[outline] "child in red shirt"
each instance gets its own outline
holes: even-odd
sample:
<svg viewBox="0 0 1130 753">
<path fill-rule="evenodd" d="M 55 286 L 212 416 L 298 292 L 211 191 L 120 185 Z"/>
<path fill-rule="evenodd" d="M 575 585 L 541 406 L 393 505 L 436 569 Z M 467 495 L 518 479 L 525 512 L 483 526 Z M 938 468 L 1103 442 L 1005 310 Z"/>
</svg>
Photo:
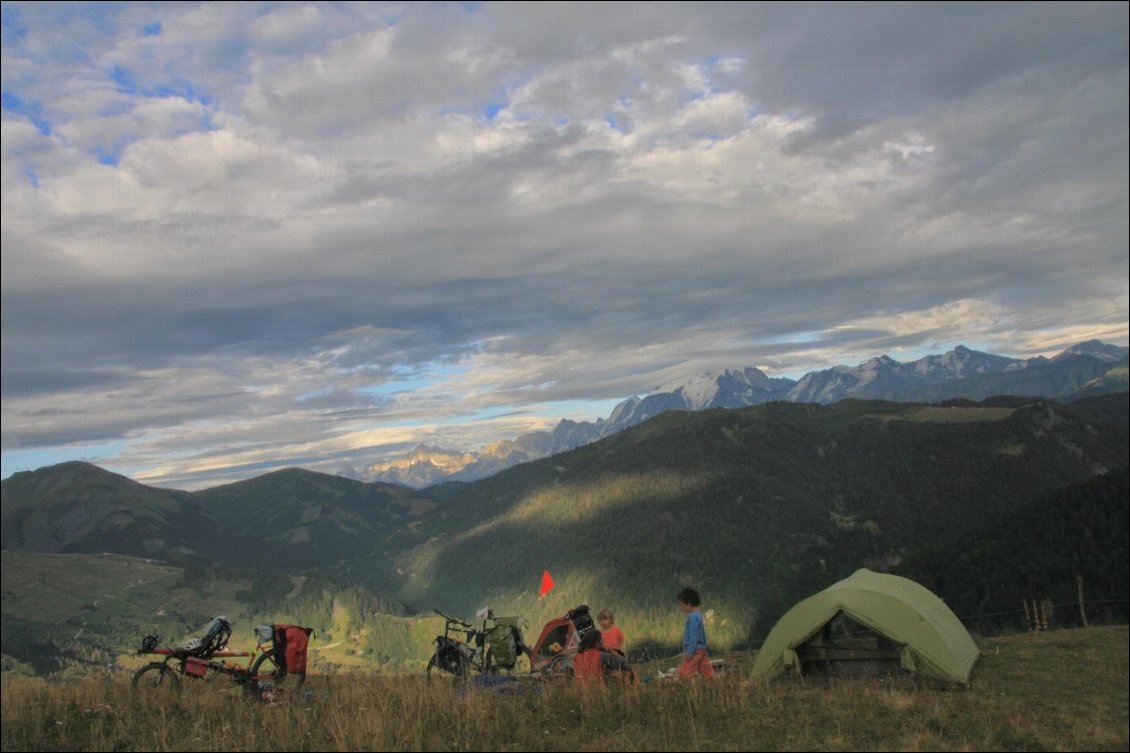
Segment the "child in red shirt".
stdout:
<svg viewBox="0 0 1130 753">
<path fill-rule="evenodd" d="M 601 643 L 601 633 L 593 628 L 584 633 L 581 639 L 579 651 L 574 657 L 573 662 L 574 676 L 578 685 L 585 686 L 605 686 L 605 681 L 601 653 L 604 649 Z"/>
</svg>

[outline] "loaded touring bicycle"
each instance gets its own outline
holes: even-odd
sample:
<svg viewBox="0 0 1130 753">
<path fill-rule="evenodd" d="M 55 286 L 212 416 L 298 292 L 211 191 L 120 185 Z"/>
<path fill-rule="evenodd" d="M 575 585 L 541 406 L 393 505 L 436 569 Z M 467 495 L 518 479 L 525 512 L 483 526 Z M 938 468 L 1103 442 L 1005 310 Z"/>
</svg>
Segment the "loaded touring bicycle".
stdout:
<svg viewBox="0 0 1130 753">
<path fill-rule="evenodd" d="M 146 636 L 137 654 L 164 657 L 145 665 L 136 672 L 132 681 L 133 690 L 179 689 L 183 678 L 209 680 L 221 675 L 229 676 L 235 682 L 254 692 L 297 689 L 305 680 L 308 644 L 314 629 L 288 624 L 265 625 L 255 629 L 256 647 L 250 651 L 229 650 L 227 646 L 232 631 L 230 622 L 223 616 L 213 620 L 203 637 L 188 639 L 180 649 L 159 645 L 161 637 L 154 635 Z M 233 660 L 247 658 L 246 665 Z"/>
<path fill-rule="evenodd" d="M 426 674 L 429 682 L 440 673 L 450 674 L 459 679 L 465 679 L 472 671 L 484 674 L 496 674 L 500 672 L 514 672 L 521 654 L 531 655 L 529 647 L 525 644 L 522 630 L 526 623 L 525 617 L 497 617 L 490 608 L 484 608 L 475 614 L 482 620 L 481 627 L 477 628 L 471 624 L 450 616 L 438 610 L 433 611 L 445 619 L 444 632 L 433 641 L 436 648 L 426 667 Z"/>
</svg>

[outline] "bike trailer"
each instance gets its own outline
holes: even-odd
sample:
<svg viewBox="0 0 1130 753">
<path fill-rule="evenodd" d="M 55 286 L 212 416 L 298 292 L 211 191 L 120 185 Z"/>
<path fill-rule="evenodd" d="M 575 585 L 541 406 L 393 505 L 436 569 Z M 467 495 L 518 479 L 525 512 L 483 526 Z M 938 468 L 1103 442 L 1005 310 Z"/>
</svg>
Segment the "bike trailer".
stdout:
<svg viewBox="0 0 1130 753">
<path fill-rule="evenodd" d="M 588 605 L 581 605 L 568 611 L 565 616 L 572 624 L 575 630 L 576 639 L 579 644 L 580 637 L 590 630 L 596 629 L 595 628 Z"/>
<path fill-rule="evenodd" d="M 277 624 L 272 626 L 274 632 L 273 641 L 275 646 L 282 658 L 285 672 L 302 675 L 306 673 L 308 656 L 308 644 L 314 632 L 313 628 L 284 624 Z"/>
<path fill-rule="evenodd" d="M 595 629 L 588 605 L 581 605 L 568 611 L 564 617 L 553 619 L 546 623 L 531 653 L 532 670 L 537 671 L 548 668 L 556 656 L 570 656 L 576 653 L 579 646 L 581 636 L 586 632 Z"/>
</svg>

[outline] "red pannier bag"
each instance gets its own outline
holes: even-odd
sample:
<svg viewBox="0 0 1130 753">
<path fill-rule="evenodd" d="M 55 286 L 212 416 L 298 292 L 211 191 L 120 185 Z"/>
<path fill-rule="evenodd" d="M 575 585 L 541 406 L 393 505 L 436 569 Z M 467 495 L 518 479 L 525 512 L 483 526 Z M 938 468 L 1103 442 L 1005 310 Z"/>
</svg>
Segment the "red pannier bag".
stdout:
<svg viewBox="0 0 1130 753">
<path fill-rule="evenodd" d="M 194 657 L 187 657 L 184 666 L 184 672 L 190 676 L 199 677 L 204 677 L 207 673 L 209 669 L 209 664 L 206 660 Z"/>
<path fill-rule="evenodd" d="M 308 645 L 314 629 L 295 625 L 277 624 L 273 626 L 274 632 L 274 642 L 276 647 L 282 655 L 286 672 L 302 675 L 306 674 Z"/>
</svg>

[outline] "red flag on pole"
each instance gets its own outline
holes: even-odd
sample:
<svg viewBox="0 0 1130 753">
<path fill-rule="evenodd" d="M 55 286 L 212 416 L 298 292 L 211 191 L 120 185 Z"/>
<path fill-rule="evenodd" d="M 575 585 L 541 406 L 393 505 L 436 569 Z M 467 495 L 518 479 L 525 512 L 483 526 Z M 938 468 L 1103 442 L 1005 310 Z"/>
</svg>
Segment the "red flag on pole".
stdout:
<svg viewBox="0 0 1130 753">
<path fill-rule="evenodd" d="M 544 597 L 549 591 L 555 587 L 555 584 L 548 570 L 543 571 L 539 593 L 539 598 Z"/>
</svg>

